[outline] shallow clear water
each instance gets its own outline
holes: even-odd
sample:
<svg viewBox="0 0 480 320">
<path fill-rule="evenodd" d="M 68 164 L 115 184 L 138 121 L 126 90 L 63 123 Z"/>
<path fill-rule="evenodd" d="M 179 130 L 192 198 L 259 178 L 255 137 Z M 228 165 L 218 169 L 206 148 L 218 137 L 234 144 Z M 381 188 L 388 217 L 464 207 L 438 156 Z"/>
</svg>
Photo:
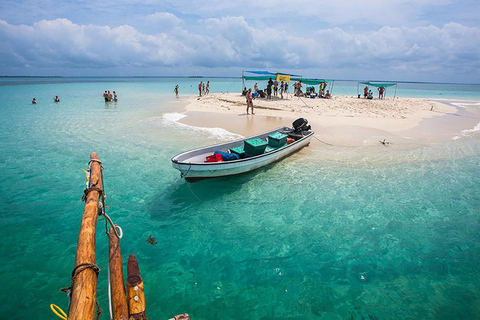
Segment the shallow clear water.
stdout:
<svg viewBox="0 0 480 320">
<path fill-rule="evenodd" d="M 55 303 L 67 310 L 67 297 L 58 289 L 69 286 L 83 206 L 84 172 L 91 152 L 96 151 L 103 161 L 108 213 L 123 229 L 122 250 L 125 265 L 130 253 L 136 254 L 145 284 L 148 317 L 155 319 L 165 319 L 187 311 L 193 319 L 318 319 L 386 319 L 472 319 L 480 315 L 480 260 L 479 235 L 480 193 L 480 138 L 477 132 L 449 142 L 406 150 L 320 146 L 306 148 L 284 161 L 249 174 L 186 184 L 171 167 L 170 158 L 178 152 L 232 138 L 227 132 L 184 127 L 165 115 L 182 111 L 183 97 L 178 103 L 173 96 L 173 87 L 179 82 L 181 93 L 195 94 L 198 79 L 98 79 L 77 81 L 25 82 L 0 86 L 0 166 L 4 179 L 0 187 L 0 257 L 0 281 L 7 289 L 0 293 L 0 308 L 17 319 L 52 319 L 49 303 Z M 104 233 L 104 222 L 99 222 L 97 232 L 97 263 L 101 269 L 98 286 L 98 297 L 107 319 L 107 283 L 108 241 Z M 212 91 L 228 91 L 236 79 L 213 79 Z M 102 96 L 103 90 L 117 90 L 120 102 L 104 104 Z M 150 234 L 159 242 L 154 247 L 145 241 Z M 34 95 L 39 102 L 35 107 L 29 104 Z M 53 95 L 60 95 L 60 104 L 53 103 Z"/>
</svg>

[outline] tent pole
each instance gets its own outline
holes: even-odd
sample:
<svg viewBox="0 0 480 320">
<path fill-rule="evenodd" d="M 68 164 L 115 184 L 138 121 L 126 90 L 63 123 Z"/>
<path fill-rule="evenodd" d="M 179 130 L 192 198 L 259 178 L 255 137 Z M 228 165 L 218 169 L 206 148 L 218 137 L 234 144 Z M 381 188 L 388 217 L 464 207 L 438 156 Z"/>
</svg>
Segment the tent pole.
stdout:
<svg viewBox="0 0 480 320">
<path fill-rule="evenodd" d="M 244 87 L 245 89 L 245 84 L 244 71 L 242 71 L 242 85 L 241 92 L 243 92 Z"/>
<path fill-rule="evenodd" d="M 398 83 L 395 85 L 395 87 L 394 100 L 396 97 L 396 95 Z"/>
</svg>

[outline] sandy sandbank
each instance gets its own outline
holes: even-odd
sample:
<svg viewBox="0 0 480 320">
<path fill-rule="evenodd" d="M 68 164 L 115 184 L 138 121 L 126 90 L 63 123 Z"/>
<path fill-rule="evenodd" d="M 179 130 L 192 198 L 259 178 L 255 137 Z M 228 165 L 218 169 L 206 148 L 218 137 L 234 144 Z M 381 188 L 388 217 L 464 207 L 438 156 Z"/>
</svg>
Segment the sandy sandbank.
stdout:
<svg viewBox="0 0 480 320">
<path fill-rule="evenodd" d="M 284 125 L 289 126 L 293 120 L 302 117 L 308 119 L 318 137 L 327 142 L 348 146 L 378 144 L 379 139 L 395 140 L 398 145 L 417 143 L 423 144 L 434 141 L 449 140 L 463 130 L 473 128 L 479 122 L 478 118 L 459 114 L 461 110 L 453 105 L 432 100 L 411 98 L 392 98 L 371 100 L 338 94 L 330 99 L 319 99 L 301 98 L 288 95 L 284 99 L 276 98 L 269 100 L 260 98 L 254 100 L 255 115 L 247 115 L 245 97 L 239 94 L 231 93 L 209 94 L 202 97 L 192 97 L 186 107 L 188 116 L 181 121 L 190 125 L 212 127 L 220 127 L 245 136 L 251 135 Z"/>
</svg>

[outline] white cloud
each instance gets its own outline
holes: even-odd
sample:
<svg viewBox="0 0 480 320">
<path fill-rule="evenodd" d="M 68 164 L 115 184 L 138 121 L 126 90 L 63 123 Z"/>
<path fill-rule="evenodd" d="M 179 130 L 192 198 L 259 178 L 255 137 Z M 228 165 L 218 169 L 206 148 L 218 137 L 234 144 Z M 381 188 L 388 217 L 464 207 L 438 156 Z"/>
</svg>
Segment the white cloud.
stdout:
<svg viewBox="0 0 480 320">
<path fill-rule="evenodd" d="M 182 21 L 173 14 L 168 12 L 156 12 L 156 13 L 148 15 L 144 18 L 146 22 L 152 29 L 169 30 L 180 25 Z"/>
<path fill-rule="evenodd" d="M 183 74 L 187 70 L 197 68 L 269 68 L 277 70 L 309 70 L 313 76 L 334 78 L 342 75 L 344 70 L 350 70 L 355 74 L 361 74 L 368 78 L 393 76 L 400 80 L 414 80 L 426 73 L 430 80 L 438 80 L 439 76 L 453 76 L 459 81 L 466 78 L 479 80 L 480 42 L 480 29 L 450 22 L 442 27 L 431 26 L 417 27 L 383 27 L 373 31 L 361 32 L 337 28 L 313 29 L 303 35 L 289 34 L 278 28 L 257 28 L 249 24 L 245 18 L 236 16 L 200 20 L 195 23 L 199 27 L 193 31 L 182 28 L 182 20 L 170 13 L 155 13 L 148 19 L 167 21 L 168 31 L 152 34 L 145 34 L 128 25 L 114 27 L 76 24 L 66 19 L 42 20 L 30 26 L 22 25 L 15 26 L 0 20 L 0 74 L 8 74 L 9 70 L 30 65 L 29 69 L 50 70 L 55 68 L 98 69 L 114 68 L 120 70 L 128 70 L 135 67 L 143 67 L 151 69 L 174 68 L 177 74 Z"/>
</svg>

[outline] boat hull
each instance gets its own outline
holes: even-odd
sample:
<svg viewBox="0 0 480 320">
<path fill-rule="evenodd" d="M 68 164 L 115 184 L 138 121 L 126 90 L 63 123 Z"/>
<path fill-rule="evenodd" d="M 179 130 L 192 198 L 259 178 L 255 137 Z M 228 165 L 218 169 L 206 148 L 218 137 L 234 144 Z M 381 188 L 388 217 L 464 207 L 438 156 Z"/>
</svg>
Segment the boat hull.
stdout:
<svg viewBox="0 0 480 320">
<path fill-rule="evenodd" d="M 290 144 L 276 150 L 256 156 L 238 160 L 231 161 L 211 162 L 203 162 L 206 155 L 210 155 L 217 150 L 227 150 L 232 147 L 237 146 L 246 139 L 243 139 L 232 142 L 199 149 L 180 154 L 172 158 L 172 166 L 181 172 L 181 176 L 187 181 L 192 182 L 204 179 L 236 175 L 252 171 L 278 161 L 298 151 L 309 144 L 314 132 L 306 132 L 301 138 Z M 290 128 L 283 127 L 253 137 L 265 138 L 270 134 L 279 130 L 284 130 Z"/>
</svg>

